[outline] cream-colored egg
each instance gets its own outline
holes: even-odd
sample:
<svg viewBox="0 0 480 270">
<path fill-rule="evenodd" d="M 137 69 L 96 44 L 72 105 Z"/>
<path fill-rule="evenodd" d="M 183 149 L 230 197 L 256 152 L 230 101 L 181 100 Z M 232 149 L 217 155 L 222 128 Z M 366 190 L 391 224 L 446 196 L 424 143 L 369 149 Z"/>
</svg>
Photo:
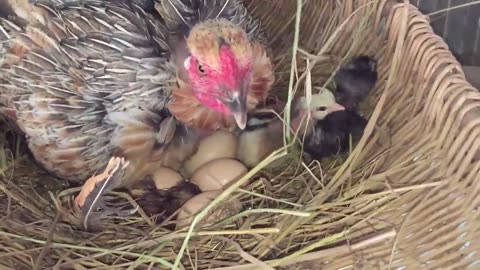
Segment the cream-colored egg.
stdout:
<svg viewBox="0 0 480 270">
<path fill-rule="evenodd" d="M 218 131 L 207 137 L 202 140 L 199 144 L 198 151 L 188 160 L 184 163 L 184 167 L 187 175 L 191 176 L 195 171 L 203 165 L 213 160 L 221 158 L 234 158 L 236 154 L 237 150 L 237 140 L 233 134 L 229 132 L 225 131 Z"/>
<path fill-rule="evenodd" d="M 220 159 L 213 160 L 204 165 L 197 170 L 195 172 L 191 178 L 191 182 L 195 184 L 203 191 L 217 190 L 221 190 L 225 188 L 248 172 L 248 169 L 240 162 L 234 159 L 228 158 L 222 158 Z"/>
<path fill-rule="evenodd" d="M 201 211 L 213 201 L 222 191 L 216 190 L 212 190 L 197 195 L 186 202 L 180 210 L 177 216 L 176 230 L 190 225 L 195 215 Z M 207 215 L 202 221 L 201 223 L 216 222 L 232 216 L 238 213 L 242 210 L 241 202 L 237 199 L 230 199 L 229 201 L 223 202 L 211 209 Z"/>
<path fill-rule="evenodd" d="M 257 130 L 243 133 L 239 136 L 238 143 L 237 159 L 241 161 L 246 167 L 252 168 L 256 166 L 273 151 L 276 150 L 271 142 L 273 138 L 268 138 L 268 134 L 266 129 L 259 129 Z M 278 140 L 278 138 L 274 138 Z"/>
<path fill-rule="evenodd" d="M 183 179 L 182 175 L 176 171 L 167 167 L 160 167 L 154 172 L 153 176 L 153 180 L 157 189 L 168 189 L 173 187 L 179 184 Z"/>
</svg>

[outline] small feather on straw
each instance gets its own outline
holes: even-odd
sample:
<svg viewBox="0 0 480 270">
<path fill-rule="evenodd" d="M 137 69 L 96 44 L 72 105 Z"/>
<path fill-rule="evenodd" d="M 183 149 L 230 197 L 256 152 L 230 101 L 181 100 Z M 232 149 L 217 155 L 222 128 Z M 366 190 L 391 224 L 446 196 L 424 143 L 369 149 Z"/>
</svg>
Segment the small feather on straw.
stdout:
<svg viewBox="0 0 480 270">
<path fill-rule="evenodd" d="M 130 164 L 124 158 L 112 157 L 109 161 L 104 172 L 98 175 L 95 175 L 88 179 L 82 187 L 80 192 L 75 199 L 75 204 L 84 214 L 84 218 L 83 225 L 87 228 L 88 219 L 96 207 L 103 206 L 102 195 L 108 192 L 119 186 L 122 179 L 123 170 Z"/>
</svg>

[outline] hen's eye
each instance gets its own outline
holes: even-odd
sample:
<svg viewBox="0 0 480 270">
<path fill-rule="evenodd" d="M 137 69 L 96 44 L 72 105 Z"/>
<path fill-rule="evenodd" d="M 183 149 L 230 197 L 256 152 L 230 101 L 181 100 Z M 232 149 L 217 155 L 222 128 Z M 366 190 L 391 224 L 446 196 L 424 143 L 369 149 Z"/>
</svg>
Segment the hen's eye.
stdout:
<svg viewBox="0 0 480 270">
<path fill-rule="evenodd" d="M 199 72 L 203 74 L 205 73 L 205 71 L 202 65 L 198 65 L 198 67 L 197 67 Z"/>
<path fill-rule="evenodd" d="M 320 111 L 325 111 L 327 108 L 324 106 L 319 107 L 317 110 Z"/>
</svg>

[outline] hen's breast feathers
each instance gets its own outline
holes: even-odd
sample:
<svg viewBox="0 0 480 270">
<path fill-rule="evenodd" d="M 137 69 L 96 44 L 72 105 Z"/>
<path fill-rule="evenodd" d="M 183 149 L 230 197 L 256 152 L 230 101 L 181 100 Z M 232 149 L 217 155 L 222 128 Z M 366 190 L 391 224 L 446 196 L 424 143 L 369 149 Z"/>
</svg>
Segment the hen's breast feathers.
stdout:
<svg viewBox="0 0 480 270">
<path fill-rule="evenodd" d="M 175 80 L 174 67 L 168 63 L 168 49 L 165 42 L 166 34 L 164 27 L 141 10 L 118 4 L 90 1 L 88 5 L 69 0 L 68 5 L 41 4 L 35 17 L 40 19 L 22 28 L 4 20 L 1 24 L 10 37 L 2 46 L 7 53 L 1 61 L 0 101 L 15 111 L 16 121 L 29 140 L 29 145 L 36 158 L 50 171 L 72 180 L 82 180 L 104 167 L 112 154 L 136 155 L 137 159 L 150 158 L 153 152 L 161 152 L 166 144 L 178 133 L 176 122 L 165 108 L 170 96 L 170 90 Z"/>
</svg>

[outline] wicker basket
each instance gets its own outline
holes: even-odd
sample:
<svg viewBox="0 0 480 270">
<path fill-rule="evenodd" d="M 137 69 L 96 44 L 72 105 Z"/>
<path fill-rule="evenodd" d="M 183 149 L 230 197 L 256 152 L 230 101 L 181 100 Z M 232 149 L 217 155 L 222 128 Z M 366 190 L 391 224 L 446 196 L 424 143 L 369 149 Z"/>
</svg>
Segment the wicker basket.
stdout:
<svg viewBox="0 0 480 270">
<path fill-rule="evenodd" d="M 442 39 L 433 33 L 428 19 L 413 6 L 395 1 L 345 1 L 304 1 L 300 38 L 300 46 L 313 54 L 320 53 L 342 56 L 364 53 L 375 56 L 379 61 L 380 79 L 371 98 L 378 103 L 373 110 L 368 128 L 371 132 L 375 123 L 388 132 L 387 140 L 378 136 L 364 137 L 356 150 L 361 151 L 354 162 L 336 174 L 332 180 L 309 204 L 310 208 L 325 211 L 338 211 L 347 216 L 341 223 L 350 230 L 343 246 L 335 246 L 284 261 L 290 263 L 310 259 L 310 263 L 297 264 L 298 269 L 480 269 L 479 243 L 473 240 L 480 236 L 478 215 L 480 178 L 480 94 L 466 81 L 460 65 L 455 59 Z M 289 33 L 294 33 L 296 1 L 266 1 L 250 0 L 250 9 L 268 25 L 269 33 L 276 33 L 287 27 Z M 358 201 L 347 211 L 320 207 L 331 200 L 330 194 L 336 193 L 347 183 L 364 183 L 362 189 L 372 191 L 378 188 L 392 195 L 364 204 L 361 198 L 369 193 L 358 194 Z M 333 214 L 321 214 L 314 219 L 283 219 L 278 225 L 283 230 L 291 225 L 308 229 L 308 224 L 329 223 L 338 220 L 323 219 L 319 216 L 335 217 Z M 281 36 L 271 42 L 277 50 L 291 49 L 292 36 Z M 334 34 L 323 29 L 339 30 L 338 37 L 329 40 Z M 319 234 L 319 242 L 330 233 L 325 231 Z M 292 236 L 284 235 L 284 242 Z M 371 18 L 363 25 L 365 17 Z M 358 30 L 364 26 L 367 30 Z"/>
<path fill-rule="evenodd" d="M 247 210 L 238 222 L 198 226 L 185 246 L 186 232 L 171 232 L 139 219 L 102 222 L 103 231 L 99 233 L 86 232 L 73 225 L 74 220 L 56 214 L 56 209 L 62 209 L 63 198 L 71 198 L 78 190 L 61 192 L 42 198 L 28 191 L 30 182 L 43 176 L 29 174 L 28 185 L 16 184 L 26 177 L 16 174 L 16 181 L 1 179 L 0 189 L 6 196 L 1 195 L 0 211 L 9 217 L 0 221 L 0 269 L 60 269 L 164 269 L 178 258 L 184 269 L 480 269 L 480 255 L 480 224 L 478 207 L 480 199 L 480 93 L 467 82 L 461 67 L 440 37 L 434 35 L 427 18 L 406 1 L 384 0 L 304 0 L 300 23 L 299 50 L 296 55 L 297 92 L 302 92 L 310 75 L 314 85 L 327 84 L 338 63 L 358 54 L 372 55 L 379 61 L 380 78 L 363 112 L 371 119 L 363 137 L 345 162 L 334 164 L 313 164 L 303 171 L 284 172 L 281 176 L 262 176 L 245 188 L 248 192 L 234 192 L 229 197 L 240 198 L 247 207 L 269 209 L 269 211 Z M 289 82 L 298 1 L 288 0 L 245 0 L 249 8 L 266 26 L 275 55 L 277 78 L 276 89 L 286 89 Z"/>
</svg>

